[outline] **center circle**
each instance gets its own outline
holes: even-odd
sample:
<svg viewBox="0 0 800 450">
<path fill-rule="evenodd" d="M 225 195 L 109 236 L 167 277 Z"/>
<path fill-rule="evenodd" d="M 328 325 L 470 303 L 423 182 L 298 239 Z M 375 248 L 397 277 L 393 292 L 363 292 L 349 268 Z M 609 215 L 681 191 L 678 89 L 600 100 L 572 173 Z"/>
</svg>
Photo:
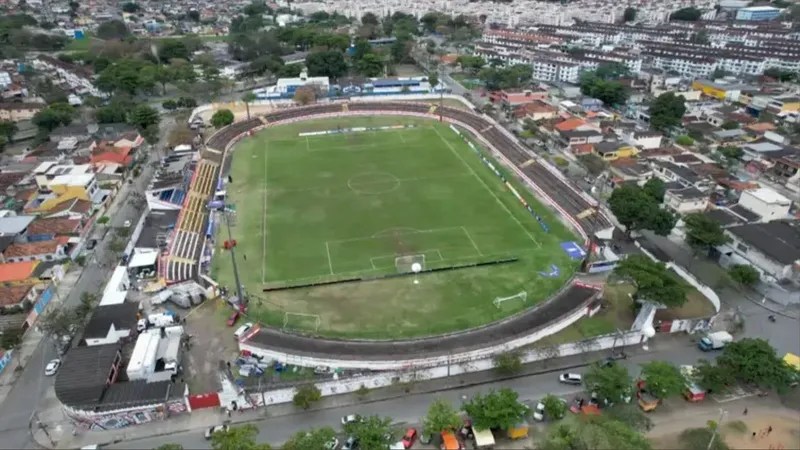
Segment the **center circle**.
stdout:
<svg viewBox="0 0 800 450">
<path fill-rule="evenodd" d="M 347 185 L 355 193 L 363 195 L 374 195 L 386 193 L 393 191 L 399 188 L 401 183 L 397 177 L 387 172 L 375 171 L 377 172 L 367 172 L 355 175 L 347 181 Z"/>
</svg>

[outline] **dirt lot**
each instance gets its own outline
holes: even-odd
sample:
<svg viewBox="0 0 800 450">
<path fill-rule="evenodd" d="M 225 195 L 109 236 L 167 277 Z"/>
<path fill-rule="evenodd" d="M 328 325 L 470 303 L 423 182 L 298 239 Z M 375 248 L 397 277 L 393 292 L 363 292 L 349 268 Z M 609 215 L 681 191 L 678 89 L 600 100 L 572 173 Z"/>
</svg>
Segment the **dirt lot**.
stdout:
<svg viewBox="0 0 800 450">
<path fill-rule="evenodd" d="M 228 327 L 225 322 L 232 310 L 220 300 L 208 300 L 187 313 L 186 328 L 186 333 L 192 336 L 190 342 L 191 346 L 184 360 L 184 368 L 189 376 L 187 380 L 192 394 L 220 390 L 219 373 L 220 364 L 230 360 L 238 354 L 238 347 L 232 333 L 235 328 Z"/>
</svg>

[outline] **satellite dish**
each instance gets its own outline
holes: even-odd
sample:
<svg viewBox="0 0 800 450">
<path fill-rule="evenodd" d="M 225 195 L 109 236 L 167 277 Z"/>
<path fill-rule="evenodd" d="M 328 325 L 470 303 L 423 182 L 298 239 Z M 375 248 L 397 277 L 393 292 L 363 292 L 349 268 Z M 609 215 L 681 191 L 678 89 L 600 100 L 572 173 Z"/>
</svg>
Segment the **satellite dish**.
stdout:
<svg viewBox="0 0 800 450">
<path fill-rule="evenodd" d="M 421 264 L 417 262 L 413 262 L 415 263 L 412 263 L 411 268 L 412 272 L 416 274 L 420 272 L 421 272 L 422 268 Z"/>
<path fill-rule="evenodd" d="M 645 336 L 649 339 L 655 336 L 656 332 L 652 325 L 648 324 L 648 325 L 644 327 L 642 331 Z"/>
</svg>

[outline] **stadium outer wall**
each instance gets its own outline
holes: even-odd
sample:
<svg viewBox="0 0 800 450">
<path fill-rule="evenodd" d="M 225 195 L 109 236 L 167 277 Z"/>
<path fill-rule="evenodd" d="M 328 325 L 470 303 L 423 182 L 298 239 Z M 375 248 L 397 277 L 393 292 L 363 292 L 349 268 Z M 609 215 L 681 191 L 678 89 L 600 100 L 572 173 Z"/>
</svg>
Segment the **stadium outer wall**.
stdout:
<svg viewBox="0 0 800 450">
<path fill-rule="evenodd" d="M 296 349 L 258 344 L 253 337 L 262 331 L 260 327 L 256 327 L 240 339 L 240 349 L 269 358 L 304 366 L 323 366 L 360 369 L 387 370 L 399 370 L 409 367 L 435 367 L 442 364 L 442 352 L 447 353 L 448 364 L 468 362 L 486 358 L 498 353 L 513 350 L 533 343 L 549 335 L 554 334 L 593 312 L 593 304 L 601 291 L 596 289 L 595 294 L 581 301 L 565 314 L 543 326 L 532 329 L 526 335 L 512 334 L 500 337 L 491 342 L 484 342 L 481 348 L 442 349 L 426 354 L 409 354 L 407 358 L 398 358 L 398 353 L 386 354 L 384 358 L 373 356 L 363 360 L 356 355 L 347 355 L 334 352 L 323 354 L 305 349 Z M 446 122 L 463 128 L 493 153 L 494 157 L 515 174 L 543 201 L 549 204 L 559 213 L 560 219 L 587 241 L 588 237 L 585 231 L 566 211 L 491 144 L 480 132 L 461 122 L 445 117 Z M 336 113 L 318 113 L 265 123 L 245 131 L 232 138 L 221 151 L 223 158 L 228 158 L 233 147 L 242 139 L 268 127 L 310 120 L 344 116 L 375 116 L 375 112 L 341 111 Z M 410 116 L 438 120 L 438 115 L 386 109 L 380 115 Z M 538 308 L 534 308 L 504 319 L 493 324 L 510 323 Z M 475 329 L 453 334 L 462 335 L 479 331 L 483 326 Z M 323 339 L 313 339 L 318 342 L 348 342 Z M 560 299 L 558 294 L 539 306 Z M 405 341 L 391 341 L 401 346 Z M 293 333 L 280 332 L 287 336 Z M 365 341 L 358 341 L 362 346 Z M 415 342 L 410 340 L 404 343 Z"/>
</svg>

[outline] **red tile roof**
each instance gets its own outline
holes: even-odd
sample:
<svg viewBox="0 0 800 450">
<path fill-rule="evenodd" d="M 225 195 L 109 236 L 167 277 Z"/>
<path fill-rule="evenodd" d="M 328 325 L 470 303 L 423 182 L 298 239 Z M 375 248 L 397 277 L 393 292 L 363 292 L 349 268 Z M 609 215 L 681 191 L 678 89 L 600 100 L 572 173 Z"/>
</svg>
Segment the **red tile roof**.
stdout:
<svg viewBox="0 0 800 450">
<path fill-rule="evenodd" d="M 80 219 L 56 218 L 40 218 L 33 221 L 28 227 L 28 233 L 32 235 L 43 234 L 64 235 L 76 233 L 80 227 L 81 223 Z"/>
<path fill-rule="evenodd" d="M 7 258 L 24 257 L 42 255 L 55 254 L 58 249 L 61 245 L 57 240 L 50 240 L 46 241 L 23 243 L 17 243 L 13 244 L 6 249 L 3 254 Z"/>
<path fill-rule="evenodd" d="M 22 281 L 30 278 L 33 274 L 36 267 L 39 263 L 38 261 L 28 261 L 26 262 L 0 263 L 0 283 Z"/>
<path fill-rule="evenodd" d="M 101 142 L 92 150 L 91 161 L 94 164 L 102 162 L 109 162 L 127 166 L 132 160 L 130 155 L 131 151 L 131 147 L 116 147 L 111 143 Z"/>
<path fill-rule="evenodd" d="M 559 131 L 569 131 L 574 130 L 586 124 L 584 120 L 577 118 L 572 118 L 561 122 L 555 125 L 555 128 Z"/>
<path fill-rule="evenodd" d="M 72 212 L 78 214 L 87 214 L 91 211 L 92 203 L 88 201 L 79 199 L 69 199 L 55 205 L 47 211 L 48 216 L 64 212 Z"/>
<path fill-rule="evenodd" d="M 31 285 L 15 285 L 13 286 L 0 286 L 0 307 L 4 307 L 16 305 L 23 301 L 28 293 L 34 287 Z"/>
</svg>

